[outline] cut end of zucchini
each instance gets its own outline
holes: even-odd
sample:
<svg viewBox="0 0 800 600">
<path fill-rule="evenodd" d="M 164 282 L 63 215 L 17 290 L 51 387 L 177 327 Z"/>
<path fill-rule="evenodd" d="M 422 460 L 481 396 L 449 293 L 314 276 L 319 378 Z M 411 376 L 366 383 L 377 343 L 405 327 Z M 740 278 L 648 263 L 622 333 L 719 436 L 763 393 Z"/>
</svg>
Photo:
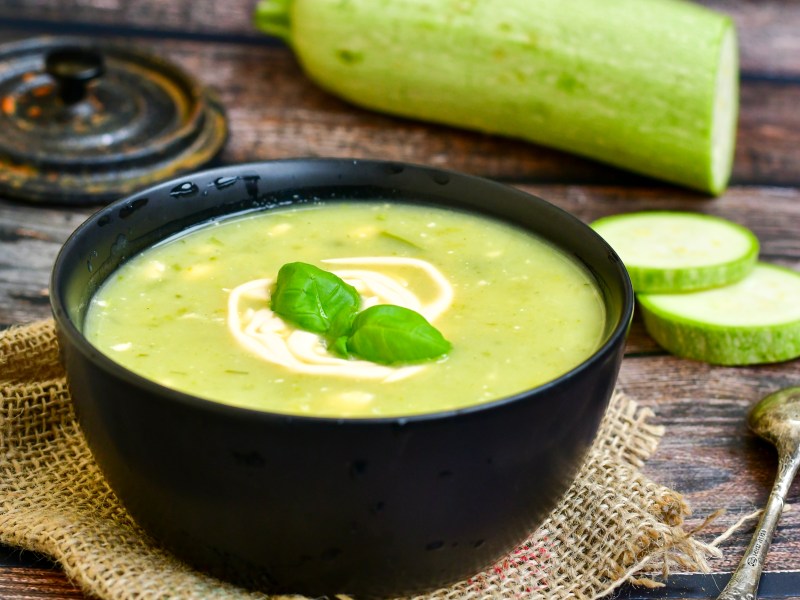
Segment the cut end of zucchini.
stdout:
<svg viewBox="0 0 800 600">
<path fill-rule="evenodd" d="M 780 362 L 800 358 L 800 273 L 773 265 L 758 263 L 751 273 L 741 281 L 725 287 L 684 294 L 642 294 L 638 296 L 646 330 L 658 344 L 675 355 L 721 365 L 742 365 Z"/>
<path fill-rule="evenodd" d="M 732 23 L 725 31 L 721 45 L 718 71 L 717 71 L 711 135 L 711 174 L 710 191 L 717 196 L 726 188 L 731 175 L 735 149 L 738 113 L 739 85 L 737 37 L 735 28 Z"/>
<path fill-rule="evenodd" d="M 524 0 L 445 2 L 438 0 L 260 0 L 255 13 L 255 27 L 289 41 L 305 73 L 322 88 L 358 106 L 390 114 L 518 138 L 568 151 L 715 195 L 724 191 L 731 174 L 738 107 L 738 55 L 735 27 L 729 17 L 691 2 L 663 0 L 643 8 L 641 0 L 616 0 L 610 3 L 593 0 Z"/>
<path fill-rule="evenodd" d="M 743 278 L 752 270 L 759 254 L 759 241 L 751 231 L 735 223 L 719 217 L 696 213 L 673 211 L 653 211 L 628 213 L 599 219 L 591 225 L 619 254 L 631 278 L 636 293 L 669 293 L 691 291 L 727 285 Z"/>
</svg>

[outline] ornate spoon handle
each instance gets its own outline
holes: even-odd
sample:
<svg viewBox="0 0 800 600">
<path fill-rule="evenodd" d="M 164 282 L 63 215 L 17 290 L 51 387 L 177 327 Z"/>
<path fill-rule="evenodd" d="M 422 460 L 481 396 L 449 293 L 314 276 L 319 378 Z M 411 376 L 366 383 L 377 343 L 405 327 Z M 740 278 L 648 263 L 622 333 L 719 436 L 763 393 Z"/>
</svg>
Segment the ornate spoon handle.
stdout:
<svg viewBox="0 0 800 600">
<path fill-rule="evenodd" d="M 792 454 L 781 452 L 779 458 L 779 470 L 769 498 L 755 533 L 740 562 L 727 585 L 719 596 L 717 600 L 755 600 L 764 562 L 785 503 L 785 498 L 789 488 L 800 465 L 800 454 L 796 453 Z"/>
</svg>

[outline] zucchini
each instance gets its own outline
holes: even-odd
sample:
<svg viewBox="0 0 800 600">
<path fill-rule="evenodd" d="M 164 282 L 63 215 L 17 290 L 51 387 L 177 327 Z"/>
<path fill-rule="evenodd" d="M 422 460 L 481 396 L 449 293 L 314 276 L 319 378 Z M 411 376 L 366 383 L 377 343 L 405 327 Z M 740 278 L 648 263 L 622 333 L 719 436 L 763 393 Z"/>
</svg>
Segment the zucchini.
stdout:
<svg viewBox="0 0 800 600">
<path fill-rule="evenodd" d="M 638 298 L 646 330 L 658 344 L 675 355 L 721 365 L 744 365 L 785 361 L 800 357 L 800 273 L 786 268 L 759 262 L 748 276 L 736 283 L 719 288 L 681 294 L 639 294 Z"/>
<path fill-rule="evenodd" d="M 308 76 L 325 89 L 357 105 L 388 113 L 518 138 L 579 154 L 630 170 L 714 194 L 722 193 L 730 177 L 738 107 L 738 57 L 736 33 L 731 18 L 682 0 L 348 0 L 261 0 L 255 11 L 255 26 L 288 42 Z"/>
<path fill-rule="evenodd" d="M 695 290 L 726 285 L 742 279 L 753 269 L 759 254 L 759 240 L 749 229 L 723 218 L 696 213 L 673 211 L 649 211 L 628 213 L 601 218 L 592 223 L 591 227 L 605 239 L 620 256 L 630 276 L 634 290 L 638 293 L 669 293 Z"/>
</svg>

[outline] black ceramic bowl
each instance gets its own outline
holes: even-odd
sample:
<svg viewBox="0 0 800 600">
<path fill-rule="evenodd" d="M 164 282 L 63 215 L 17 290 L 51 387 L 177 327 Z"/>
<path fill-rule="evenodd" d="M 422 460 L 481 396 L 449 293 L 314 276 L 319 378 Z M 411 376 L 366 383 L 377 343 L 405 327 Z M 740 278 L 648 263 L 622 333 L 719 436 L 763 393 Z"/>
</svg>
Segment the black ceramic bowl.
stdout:
<svg viewBox="0 0 800 600">
<path fill-rule="evenodd" d="M 416 593 L 463 579 L 487 567 L 524 539 L 546 516 L 573 479 L 595 434 L 615 384 L 633 308 L 633 295 L 625 269 L 611 248 L 587 226 L 554 205 L 510 187 L 479 178 L 407 164 L 345 160 L 310 159 L 259 163 L 215 169 L 154 187 L 104 208 L 87 220 L 65 244 L 54 266 L 51 297 L 59 338 L 79 420 L 95 458 L 115 492 L 137 522 L 181 557 L 220 576 L 264 590 L 315 594 L 346 593 L 376 596 Z M 411 200 L 474 211 L 510 222 L 543 236 L 575 257 L 596 277 L 609 317 L 604 343 L 590 358 L 560 378 L 537 388 L 472 408 L 405 418 L 347 419 L 296 417 L 225 406 L 162 387 L 119 366 L 90 345 L 81 333 L 88 302 L 97 288 L 118 265 L 144 248 L 187 227 L 239 211 L 305 202 L 316 199 Z"/>
</svg>

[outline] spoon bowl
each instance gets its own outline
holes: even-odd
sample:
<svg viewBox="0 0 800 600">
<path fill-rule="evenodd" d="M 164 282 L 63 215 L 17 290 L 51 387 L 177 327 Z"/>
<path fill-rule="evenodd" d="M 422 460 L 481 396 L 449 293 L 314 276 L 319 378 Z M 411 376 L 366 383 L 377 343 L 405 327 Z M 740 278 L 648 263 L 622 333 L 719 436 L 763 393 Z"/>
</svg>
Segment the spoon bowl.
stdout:
<svg viewBox="0 0 800 600">
<path fill-rule="evenodd" d="M 765 397 L 753 407 L 748 418 L 748 425 L 755 434 L 773 444 L 780 450 L 781 445 L 789 444 L 794 445 L 800 444 L 800 387 L 792 387 L 775 392 Z"/>
<path fill-rule="evenodd" d="M 722 600 L 755 600 L 763 565 L 784 506 L 786 496 L 800 464 L 800 387 L 790 387 L 770 394 L 758 402 L 749 413 L 748 425 L 755 434 L 776 446 L 779 457 L 779 469 L 773 488 L 755 533 L 744 555 L 726 587 L 717 599 Z"/>
</svg>

